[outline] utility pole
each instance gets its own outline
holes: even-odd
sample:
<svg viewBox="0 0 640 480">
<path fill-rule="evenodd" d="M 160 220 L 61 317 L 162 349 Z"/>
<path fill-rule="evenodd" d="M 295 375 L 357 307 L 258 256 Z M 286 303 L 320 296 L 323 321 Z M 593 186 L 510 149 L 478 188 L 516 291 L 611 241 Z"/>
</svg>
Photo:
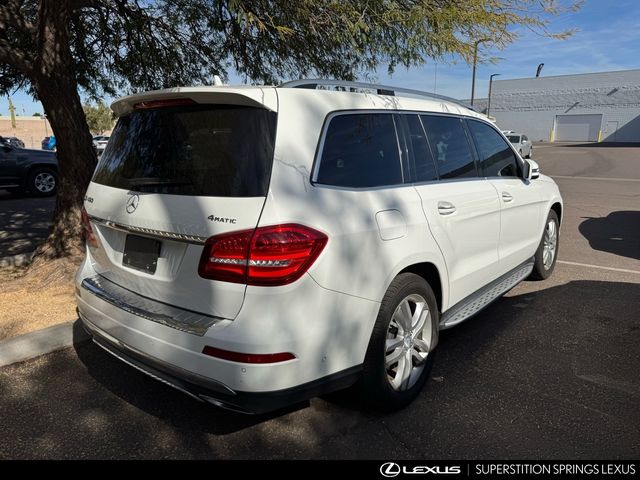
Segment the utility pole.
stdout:
<svg viewBox="0 0 640 480">
<path fill-rule="evenodd" d="M 434 93 L 438 92 L 437 91 L 437 62 L 435 62 L 434 77 Z"/>
<path fill-rule="evenodd" d="M 475 89 L 476 69 L 477 63 L 478 50 L 479 43 L 485 42 L 489 40 L 488 38 L 482 38 L 474 42 L 474 50 L 472 70 L 472 79 L 471 96 L 470 105 L 472 106 L 474 105 Z"/>
<path fill-rule="evenodd" d="M 12 128 L 15 130 L 17 128 L 16 123 L 15 112 L 15 108 L 10 97 L 6 97 L 8 98 L 8 108 L 10 113 L 11 121 Z"/>
<path fill-rule="evenodd" d="M 491 98 L 492 86 L 493 77 L 498 76 L 501 74 L 498 73 L 490 75 L 490 79 L 488 96 L 487 113 L 487 117 L 491 118 L 490 117 Z"/>
</svg>

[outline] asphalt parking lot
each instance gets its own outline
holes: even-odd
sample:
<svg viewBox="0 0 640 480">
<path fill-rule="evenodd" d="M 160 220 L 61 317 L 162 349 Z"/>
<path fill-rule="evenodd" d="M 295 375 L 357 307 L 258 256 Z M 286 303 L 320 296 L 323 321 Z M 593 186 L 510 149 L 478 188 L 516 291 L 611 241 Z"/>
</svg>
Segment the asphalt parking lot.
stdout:
<svg viewBox="0 0 640 480">
<path fill-rule="evenodd" d="M 335 396 L 266 416 L 243 416 L 201 404 L 123 365 L 89 342 L 0 370 L 0 458 L 73 458 L 290 459 L 296 458 L 393 459 L 416 458 L 496 459 L 517 458 L 555 459 L 640 458 L 640 201 L 640 147 L 535 145 L 535 155 L 543 173 L 556 177 L 565 201 L 559 262 L 552 278 L 545 282 L 524 282 L 475 318 L 442 334 L 432 378 L 416 402 L 402 412 L 383 416 L 358 410 L 358 399 Z"/>
<path fill-rule="evenodd" d="M 13 196 L 0 189 L 0 259 L 7 259 L 18 255 L 31 253 L 43 239 L 45 239 L 49 229 L 50 221 L 55 205 L 55 197 L 41 198 L 33 198 L 22 196 Z"/>
</svg>

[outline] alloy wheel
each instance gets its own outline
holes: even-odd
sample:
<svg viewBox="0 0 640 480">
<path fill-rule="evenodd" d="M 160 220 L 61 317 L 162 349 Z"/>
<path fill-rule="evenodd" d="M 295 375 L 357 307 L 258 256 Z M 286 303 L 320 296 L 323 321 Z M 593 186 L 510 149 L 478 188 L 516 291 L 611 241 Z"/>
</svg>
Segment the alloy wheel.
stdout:
<svg viewBox="0 0 640 480">
<path fill-rule="evenodd" d="M 432 328 L 431 314 L 427 302 L 420 294 L 410 294 L 399 303 L 393 314 L 388 328 L 385 349 L 385 366 L 387 379 L 391 387 L 397 391 L 404 391 L 410 389 L 420 377 L 431 348 Z"/>
</svg>

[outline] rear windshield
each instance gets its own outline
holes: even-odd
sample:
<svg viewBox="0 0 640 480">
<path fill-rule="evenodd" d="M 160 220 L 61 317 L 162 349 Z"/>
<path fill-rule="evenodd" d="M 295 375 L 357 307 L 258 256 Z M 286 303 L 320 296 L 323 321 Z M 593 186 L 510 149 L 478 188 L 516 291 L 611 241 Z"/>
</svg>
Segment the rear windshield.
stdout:
<svg viewBox="0 0 640 480">
<path fill-rule="evenodd" d="M 120 118 L 111 136 L 93 177 L 94 182 L 112 187 L 143 192 L 182 195 L 238 197 L 266 196 L 273 158 L 276 123 L 276 114 L 264 109 L 235 106 L 194 105 L 135 111 L 128 115 Z"/>
</svg>

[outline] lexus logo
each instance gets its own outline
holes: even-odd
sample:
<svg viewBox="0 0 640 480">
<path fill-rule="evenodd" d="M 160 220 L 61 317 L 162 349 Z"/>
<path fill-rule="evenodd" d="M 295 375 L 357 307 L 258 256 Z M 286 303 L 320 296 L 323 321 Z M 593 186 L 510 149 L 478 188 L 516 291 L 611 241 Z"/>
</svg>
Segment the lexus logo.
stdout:
<svg viewBox="0 0 640 480">
<path fill-rule="evenodd" d="M 380 470 L 381 475 L 388 478 L 396 477 L 402 473 L 404 475 L 426 475 L 430 474 L 437 475 L 460 475 L 463 469 L 459 466 L 439 466 L 417 465 L 411 467 L 403 466 L 402 467 L 398 464 L 393 462 L 387 462 L 381 465 Z"/>
<path fill-rule="evenodd" d="M 389 478 L 398 476 L 402 470 L 398 464 L 392 462 L 388 462 L 381 465 L 380 469 L 380 473 L 385 477 Z"/>
<path fill-rule="evenodd" d="M 126 205 L 126 209 L 127 213 L 131 214 L 137 209 L 139 202 L 139 195 L 135 194 L 132 194 L 127 201 Z"/>
</svg>

